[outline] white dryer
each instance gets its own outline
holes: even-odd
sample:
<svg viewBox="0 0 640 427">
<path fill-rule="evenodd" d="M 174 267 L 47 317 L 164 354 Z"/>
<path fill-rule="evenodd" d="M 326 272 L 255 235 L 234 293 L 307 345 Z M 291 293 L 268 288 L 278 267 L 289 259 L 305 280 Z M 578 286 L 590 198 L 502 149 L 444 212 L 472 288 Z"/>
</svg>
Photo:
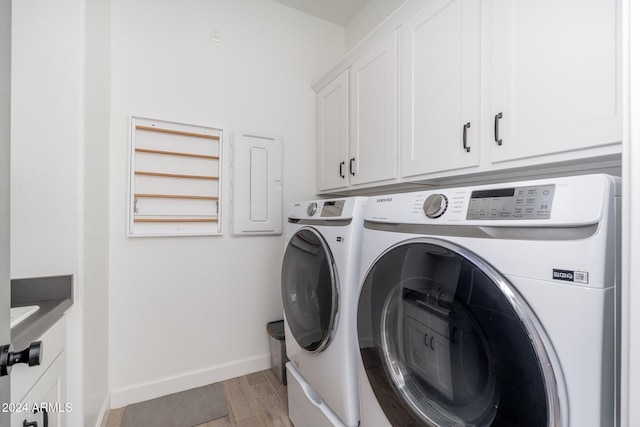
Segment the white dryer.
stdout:
<svg viewBox="0 0 640 427">
<path fill-rule="evenodd" d="M 358 305 L 359 372 L 362 427 L 413 426 L 609 427 L 618 425 L 618 302 L 620 230 L 620 180 L 606 175 L 588 175 L 371 197 L 366 209 L 362 249 L 362 284 Z"/>
<path fill-rule="evenodd" d="M 285 317 L 285 338 L 287 355 L 291 361 L 287 364 L 288 382 L 289 415 L 295 427 L 354 426 L 359 425 L 359 411 L 357 370 L 356 309 L 359 285 L 360 251 L 365 197 L 348 198 L 295 203 L 290 210 L 286 229 L 287 243 L 282 266 L 282 295 Z"/>
</svg>

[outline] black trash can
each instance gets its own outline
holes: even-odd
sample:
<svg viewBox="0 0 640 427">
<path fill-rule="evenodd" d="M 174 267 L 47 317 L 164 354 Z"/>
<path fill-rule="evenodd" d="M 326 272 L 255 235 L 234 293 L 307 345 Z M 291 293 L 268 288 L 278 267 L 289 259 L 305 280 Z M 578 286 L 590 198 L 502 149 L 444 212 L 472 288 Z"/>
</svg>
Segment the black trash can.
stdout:
<svg viewBox="0 0 640 427">
<path fill-rule="evenodd" d="M 284 320 L 280 320 L 267 323 L 267 329 L 270 339 L 271 369 L 279 380 L 285 385 L 287 385 L 285 365 L 288 361 L 286 353 L 284 326 Z"/>
</svg>

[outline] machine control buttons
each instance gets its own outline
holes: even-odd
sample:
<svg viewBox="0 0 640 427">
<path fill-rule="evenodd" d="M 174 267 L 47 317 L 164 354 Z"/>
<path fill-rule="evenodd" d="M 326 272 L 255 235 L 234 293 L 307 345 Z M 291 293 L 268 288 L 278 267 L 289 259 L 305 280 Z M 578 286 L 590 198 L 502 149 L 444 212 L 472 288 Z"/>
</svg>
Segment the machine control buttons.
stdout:
<svg viewBox="0 0 640 427">
<path fill-rule="evenodd" d="M 309 216 L 313 216 L 316 212 L 318 208 L 318 204 L 315 202 L 313 202 L 309 204 L 307 208 L 307 213 Z"/>
<path fill-rule="evenodd" d="M 345 205 L 345 200 L 337 200 L 333 201 L 324 201 L 321 212 L 320 217 L 327 218 L 335 218 L 340 217 L 343 213 Z"/>
<path fill-rule="evenodd" d="M 448 200 L 446 196 L 442 194 L 431 194 L 425 201 L 423 205 L 423 209 L 426 216 L 433 219 L 440 217 L 444 214 L 448 206 Z"/>
<path fill-rule="evenodd" d="M 466 220 L 512 220 L 535 219 L 550 219 L 555 188 L 554 184 L 543 185 L 479 190 L 472 191 L 466 216 Z"/>
</svg>

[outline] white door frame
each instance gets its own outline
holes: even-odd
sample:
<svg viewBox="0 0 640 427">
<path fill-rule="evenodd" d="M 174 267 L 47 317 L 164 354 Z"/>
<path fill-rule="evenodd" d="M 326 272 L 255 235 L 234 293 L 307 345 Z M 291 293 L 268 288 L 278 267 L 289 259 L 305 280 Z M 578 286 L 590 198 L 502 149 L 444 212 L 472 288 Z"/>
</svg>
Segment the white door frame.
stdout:
<svg viewBox="0 0 640 427">
<path fill-rule="evenodd" d="M 9 237 L 10 233 L 9 222 L 10 211 L 9 206 L 10 168 L 10 110 L 11 104 L 10 99 L 11 87 L 10 83 L 11 65 L 11 0 L 0 0 L 0 149 L 0 345 L 10 344 L 9 310 L 10 306 L 10 262 Z M 0 377 L 0 403 L 10 403 L 10 385 L 9 376 Z M 9 418 L 10 414 L 5 411 L 0 411 L 0 425 L 9 425 Z"/>
<path fill-rule="evenodd" d="M 640 407 L 636 404 L 640 399 L 640 310 L 640 266 L 637 261 L 640 257 L 640 3 L 633 0 L 623 0 L 622 14 L 623 18 L 623 162 L 623 176 L 622 273 L 622 352 L 621 381 L 621 427 L 640 425 Z"/>
</svg>

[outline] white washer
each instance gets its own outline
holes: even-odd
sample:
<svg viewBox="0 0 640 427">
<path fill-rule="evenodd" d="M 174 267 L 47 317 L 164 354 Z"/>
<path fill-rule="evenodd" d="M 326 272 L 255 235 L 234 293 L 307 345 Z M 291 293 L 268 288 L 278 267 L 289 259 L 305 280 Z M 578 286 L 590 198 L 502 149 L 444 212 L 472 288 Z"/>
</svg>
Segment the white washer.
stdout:
<svg viewBox="0 0 640 427">
<path fill-rule="evenodd" d="M 357 371 L 356 308 L 359 285 L 360 251 L 365 197 L 297 202 L 290 210 L 286 232 L 288 241 L 282 264 L 282 294 L 285 317 L 285 338 L 287 353 L 290 361 L 287 365 L 288 379 L 289 416 L 296 427 L 357 426 L 359 422 L 359 409 Z"/>
<path fill-rule="evenodd" d="M 620 230 L 620 180 L 606 175 L 587 175 L 371 197 L 365 215 L 362 249 L 362 285 L 358 303 L 357 326 L 360 354 L 358 359 L 362 426 L 420 426 L 609 427 L 618 425 L 619 329 L 618 302 Z"/>
</svg>

